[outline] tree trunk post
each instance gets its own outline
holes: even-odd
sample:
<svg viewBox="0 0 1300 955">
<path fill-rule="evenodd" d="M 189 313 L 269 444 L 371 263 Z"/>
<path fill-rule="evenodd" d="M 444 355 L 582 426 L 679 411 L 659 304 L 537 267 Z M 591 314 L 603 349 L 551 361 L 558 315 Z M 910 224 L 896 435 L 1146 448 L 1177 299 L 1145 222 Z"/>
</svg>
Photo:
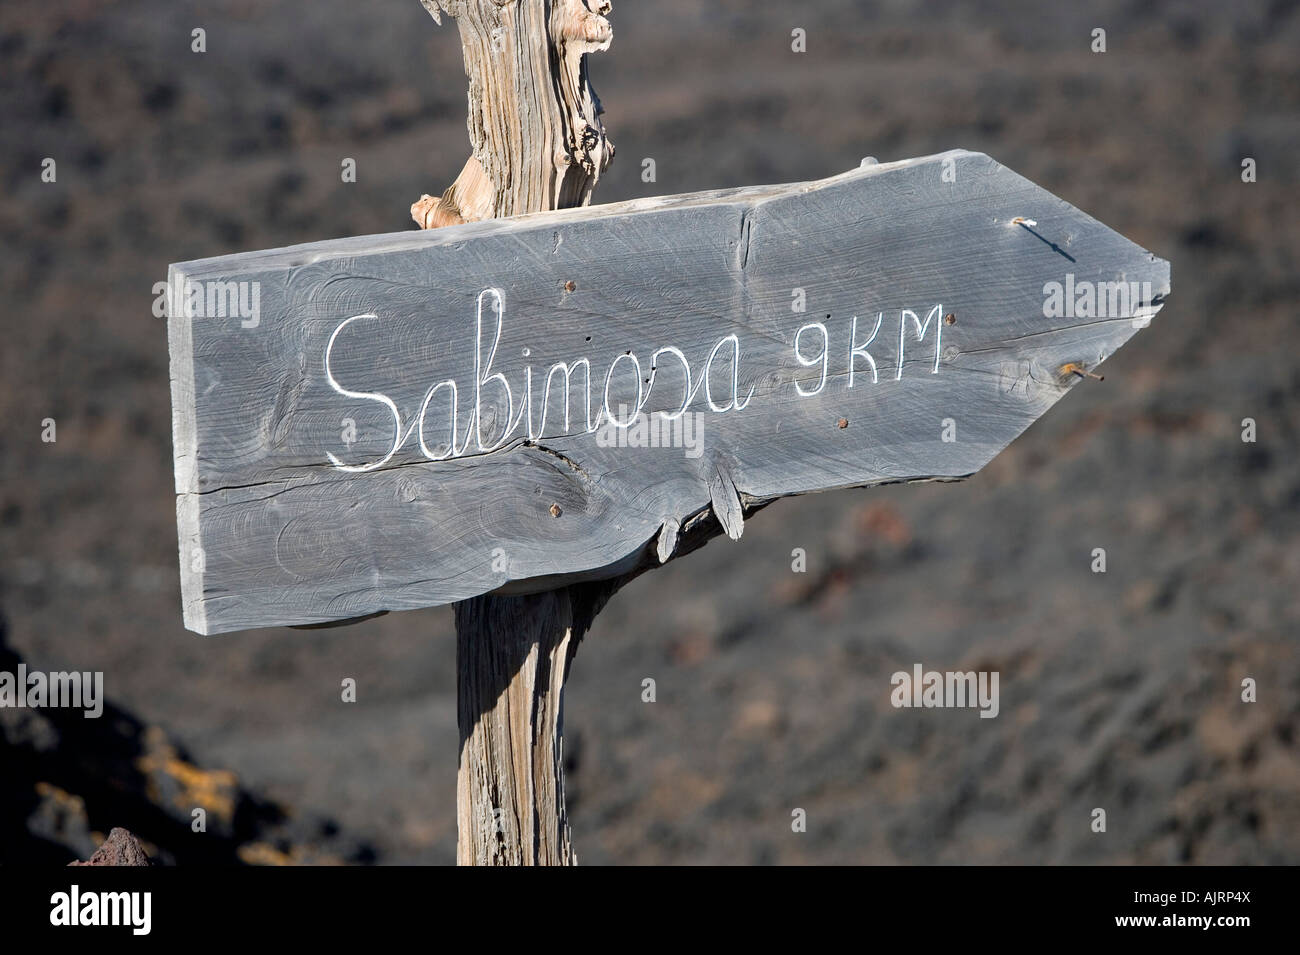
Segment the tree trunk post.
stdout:
<svg viewBox="0 0 1300 955">
<path fill-rule="evenodd" d="M 563 686 L 580 633 L 575 635 L 568 589 L 521 597 L 483 596 L 456 604 L 458 682 L 458 721 L 461 747 L 457 783 L 458 863 L 464 865 L 566 865 L 575 863 L 566 810 L 562 764 Z"/>
<path fill-rule="evenodd" d="M 438 23 L 444 12 L 457 19 L 469 85 L 468 129 L 473 153 L 454 183 L 440 197 L 425 195 L 411 207 L 412 217 L 423 229 L 586 204 L 614 152 L 600 121 L 601 106 L 587 75 L 586 53 L 607 50 L 612 38 L 609 0 L 420 0 Z M 460 754 L 457 785 L 458 865 L 575 865 L 565 802 L 562 765 L 563 689 L 573 654 L 597 607 L 585 590 L 570 587 L 527 596 L 485 595 L 456 604 Z"/>
</svg>

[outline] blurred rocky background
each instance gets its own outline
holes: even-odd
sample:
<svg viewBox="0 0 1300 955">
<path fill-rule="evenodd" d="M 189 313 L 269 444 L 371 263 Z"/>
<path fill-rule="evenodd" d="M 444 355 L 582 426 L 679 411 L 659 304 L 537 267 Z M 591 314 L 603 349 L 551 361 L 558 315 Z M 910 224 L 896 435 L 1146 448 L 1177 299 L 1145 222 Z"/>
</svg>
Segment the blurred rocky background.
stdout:
<svg viewBox="0 0 1300 955">
<path fill-rule="evenodd" d="M 597 200 L 830 176 L 873 156 L 885 161 L 961 147 L 984 151 L 1173 263 L 1173 297 L 1154 323 L 969 483 L 860 490 L 779 502 L 750 520 L 741 543 L 721 540 L 626 587 L 599 618 L 576 660 L 567 695 L 568 782 L 577 850 L 582 863 L 1300 863 L 1300 544 L 1300 370 L 1295 322 L 1300 244 L 1300 6 L 1290 0 L 1100 0 L 1076 3 L 821 0 L 818 4 L 617 0 L 613 49 L 590 62 L 618 155 Z M 360 4 L 339 0 L 4 0 L 0 29 L 0 603 L 9 625 L 0 668 L 103 670 L 111 707 L 98 722 L 69 711 L 0 711 L 0 862 L 61 862 L 88 857 L 112 826 L 126 826 L 159 862 L 452 862 L 457 739 L 451 610 L 400 613 L 334 631 L 271 630 L 201 638 L 182 629 L 177 576 L 166 334 L 150 307 L 169 262 L 349 235 L 407 230 L 410 202 L 449 185 L 468 155 L 464 80 L 455 25 L 436 26 L 415 0 Z M 998 669 L 1002 714 L 891 708 L 889 675 L 918 662 L 935 669 Z M 209 832 L 191 832 L 191 808 L 207 806 Z M 1107 809 L 1107 833 L 1090 831 L 1092 808 Z M 341 703 L 341 680 L 357 680 L 358 702 Z M 1107 574 L 1090 572 L 1095 547 L 1107 549 Z M 792 549 L 807 551 L 807 574 L 791 573 Z M 1244 678 L 1257 681 L 1258 703 L 1240 702 Z M 357 182 L 340 181 L 343 158 L 357 160 Z M 807 31 L 807 53 L 791 52 L 792 29 Z M 644 678 L 657 680 L 657 703 L 640 701 Z M 1243 158 L 1256 159 L 1258 182 L 1242 183 Z M 57 182 L 41 182 L 43 158 L 57 160 Z M 807 833 L 791 832 L 793 809 L 807 810 Z M 644 157 L 656 159 L 657 182 L 641 182 Z M 1093 29 L 1106 29 L 1106 53 L 1091 52 Z M 57 421 L 57 442 L 41 442 L 44 418 Z M 191 52 L 193 29 L 206 30 L 206 53 Z M 1245 417 L 1257 422 L 1257 442 L 1240 440 Z"/>
</svg>

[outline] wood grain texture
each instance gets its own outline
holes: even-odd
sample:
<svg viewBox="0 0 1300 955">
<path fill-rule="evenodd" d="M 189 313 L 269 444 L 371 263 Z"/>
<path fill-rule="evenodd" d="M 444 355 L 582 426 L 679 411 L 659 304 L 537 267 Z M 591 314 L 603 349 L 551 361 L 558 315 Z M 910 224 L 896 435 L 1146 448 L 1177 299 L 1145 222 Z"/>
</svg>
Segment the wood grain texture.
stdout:
<svg viewBox="0 0 1300 955">
<path fill-rule="evenodd" d="M 457 793 L 458 865 L 567 865 L 576 863 L 565 802 L 562 739 L 564 682 L 582 632 L 575 632 L 571 589 L 562 588 L 526 597 L 469 599 L 455 604 L 458 666 L 462 679 L 458 695 L 458 718 L 461 740 Z"/>
<path fill-rule="evenodd" d="M 436 21 L 443 9 L 457 17 L 469 85 L 469 130 L 474 152 L 454 184 L 438 199 L 425 195 L 412 208 L 412 216 L 422 228 L 439 228 L 471 221 L 587 205 L 598 178 L 614 154 L 599 118 L 600 106 L 587 74 L 586 53 L 607 48 L 612 39 L 608 0 L 422 0 Z M 570 585 L 517 597 L 486 593 L 456 602 L 460 760 L 458 775 L 458 861 L 464 864 L 574 864 L 564 796 L 561 725 L 564 679 L 582 632 L 574 632 L 574 607 L 593 606 L 589 585 Z"/>
<path fill-rule="evenodd" d="M 1170 291 L 1166 263 L 982 154 L 959 151 L 859 169 L 823 181 L 632 201 L 402 234 L 345 239 L 173 265 L 169 326 L 182 583 L 186 625 L 201 633 L 322 621 L 448 603 L 486 592 L 522 593 L 626 574 L 671 556 L 678 528 L 712 510 L 730 537 L 741 536 L 744 510 L 780 496 L 887 482 L 962 478 L 978 470 L 1081 379 L 1067 365 L 1091 371 L 1151 318 Z M 619 447 L 619 429 L 589 430 L 580 365 L 565 427 L 558 372 L 543 423 L 541 402 L 548 369 L 585 358 L 590 363 L 592 415 L 641 408 L 652 421 L 677 412 L 692 382 L 686 416 L 700 437 L 689 447 Z M 258 317 L 185 316 L 183 294 L 230 282 L 257 283 Z M 1109 308 L 1045 309 L 1050 282 L 1074 293 L 1119 282 L 1140 293 Z M 452 430 L 450 381 L 457 391 L 456 453 L 442 461 Z"/>
<path fill-rule="evenodd" d="M 588 76 L 587 54 L 608 50 L 614 31 L 604 15 L 610 13 L 610 0 L 421 0 L 425 8 L 439 23 L 444 12 L 455 18 L 461 39 L 466 73 L 469 80 L 467 125 L 473 152 L 454 184 L 437 198 L 426 194 L 411 207 L 412 218 L 425 229 L 537 211 L 586 205 L 614 154 L 600 118 L 603 109 Z"/>
</svg>

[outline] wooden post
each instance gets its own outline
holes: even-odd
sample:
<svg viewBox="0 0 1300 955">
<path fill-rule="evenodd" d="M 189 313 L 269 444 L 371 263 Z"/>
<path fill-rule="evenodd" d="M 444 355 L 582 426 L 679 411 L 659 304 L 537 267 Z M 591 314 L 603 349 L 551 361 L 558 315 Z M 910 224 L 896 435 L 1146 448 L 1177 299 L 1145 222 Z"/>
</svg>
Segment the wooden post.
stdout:
<svg viewBox="0 0 1300 955">
<path fill-rule="evenodd" d="M 458 863 L 464 865 L 566 865 L 575 862 L 566 812 L 562 770 L 563 685 L 578 637 L 573 631 L 571 603 L 567 589 L 520 597 L 482 596 L 455 604 L 460 752 L 457 785 Z"/>
<path fill-rule="evenodd" d="M 587 204 L 614 151 L 600 120 L 601 107 L 588 76 L 585 53 L 607 49 L 612 39 L 609 0 L 420 0 L 438 23 L 443 10 L 457 19 L 469 85 L 468 126 L 473 152 L 457 179 L 439 198 L 425 195 L 411 207 L 412 218 L 424 229 Z M 455 604 L 460 750 L 457 786 L 458 863 L 464 865 L 575 865 L 564 795 L 563 772 L 563 690 L 574 653 L 590 618 L 579 609 L 575 626 L 575 587 L 522 596 L 483 595 Z"/>
<path fill-rule="evenodd" d="M 579 585 L 526 596 L 482 596 L 456 603 L 458 690 L 458 721 L 461 745 L 457 784 L 458 863 L 464 865 L 576 865 L 566 809 L 563 776 L 563 689 L 577 645 L 594 614 L 585 613 Z"/>
</svg>

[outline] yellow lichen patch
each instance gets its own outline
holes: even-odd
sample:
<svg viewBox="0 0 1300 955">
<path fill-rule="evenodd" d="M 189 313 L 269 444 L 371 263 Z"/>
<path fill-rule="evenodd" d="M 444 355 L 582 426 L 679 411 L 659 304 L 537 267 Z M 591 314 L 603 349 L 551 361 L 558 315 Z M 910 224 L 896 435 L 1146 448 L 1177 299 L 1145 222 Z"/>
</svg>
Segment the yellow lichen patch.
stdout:
<svg viewBox="0 0 1300 955">
<path fill-rule="evenodd" d="M 294 865 L 292 857 L 264 842 L 256 842 L 242 845 L 237 848 L 237 855 L 242 862 L 248 865 L 277 866 Z"/>
<path fill-rule="evenodd" d="M 237 847 L 237 855 L 244 864 L 250 865 L 273 866 L 304 865 L 343 865 L 342 860 L 334 856 L 318 853 L 306 847 L 294 845 L 287 853 L 264 842 L 250 842 Z"/>
<path fill-rule="evenodd" d="M 228 770 L 204 770 L 180 758 L 175 749 L 167 740 L 161 729 L 152 726 L 146 733 L 147 754 L 136 759 L 136 767 L 149 778 L 148 784 L 150 796 L 156 801 L 161 801 L 155 774 L 163 774 L 175 781 L 181 790 L 173 797 L 173 803 L 188 813 L 199 806 L 228 822 L 233 820 L 238 780 L 237 774 Z"/>
<path fill-rule="evenodd" d="M 37 794 L 41 799 L 50 801 L 58 809 L 69 814 L 81 817 L 86 817 L 85 803 L 83 799 L 47 782 L 38 781 L 34 787 Z"/>
</svg>

